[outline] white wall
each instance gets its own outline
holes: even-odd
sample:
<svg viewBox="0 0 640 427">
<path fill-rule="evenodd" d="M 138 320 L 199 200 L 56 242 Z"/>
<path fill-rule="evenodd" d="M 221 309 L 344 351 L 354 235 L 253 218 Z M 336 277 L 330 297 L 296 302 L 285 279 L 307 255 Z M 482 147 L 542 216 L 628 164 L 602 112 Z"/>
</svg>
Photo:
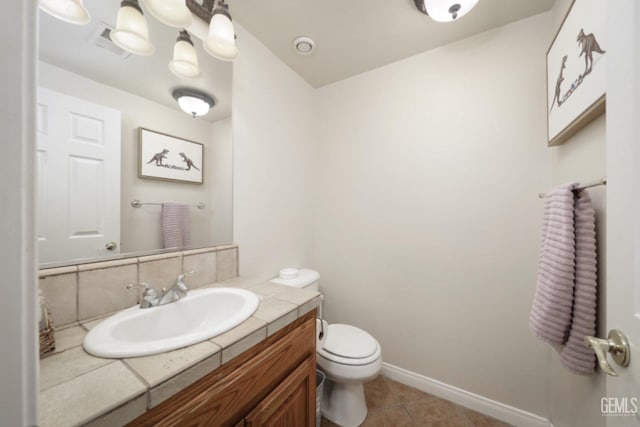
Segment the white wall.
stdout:
<svg viewBox="0 0 640 427">
<path fill-rule="evenodd" d="M 38 355 L 36 309 L 35 182 L 35 89 L 36 39 L 35 35 L 37 3 L 33 0 L 3 4 L 3 11 L 0 17 L 0 57 L 12 60 L 3 60 L 0 84 L 0 143 L 4 158 L 0 173 L 0 196 L 3 204 L 0 210 L 0 269 L 2 276 L 0 299 L 0 341 L 2 345 L 2 363 L 0 369 L 0 424 L 8 426 L 38 425 Z"/>
<path fill-rule="evenodd" d="M 214 160 L 214 152 L 218 149 L 212 146 L 212 124 L 207 121 L 193 118 L 182 112 L 143 98 L 100 83 L 40 61 L 39 82 L 41 86 L 119 110 L 122 114 L 121 211 L 121 252 L 134 252 L 161 248 L 161 207 L 152 205 L 133 208 L 130 203 L 133 199 L 150 202 L 181 202 L 193 205 L 191 210 L 192 246 L 204 246 L 214 243 L 223 243 L 215 240 L 213 233 L 213 210 L 214 179 L 220 158 Z M 139 127 L 176 136 L 204 144 L 204 181 L 203 185 L 178 183 L 144 179 L 138 179 L 137 172 Z M 203 211 L 194 206 L 201 201 L 205 202 L 207 206 Z M 226 209 L 230 209 L 231 199 L 226 204 Z M 226 212 L 223 216 L 227 217 L 231 214 Z M 230 197 L 230 188 L 226 195 Z"/>
<path fill-rule="evenodd" d="M 607 420 L 600 414 L 600 400 L 605 394 L 605 376 L 600 373 L 589 376 L 577 376 L 567 371 L 562 365 L 556 352 L 552 352 L 550 386 L 550 419 L 556 427 L 603 427 Z M 606 175 L 606 120 L 604 114 L 559 146 L 550 148 L 552 164 L 552 183 L 556 185 L 572 181 L 587 182 L 599 179 Z M 597 216 L 599 306 L 598 311 L 599 337 L 606 337 L 606 269 L 606 188 L 598 187 L 589 190 Z M 554 37 L 572 2 L 571 0 L 557 0 L 552 9 L 553 25 L 550 36 Z"/>
<path fill-rule="evenodd" d="M 233 154 L 232 131 L 232 118 L 217 121 L 212 124 L 212 133 L 211 148 L 212 152 L 211 175 L 213 190 L 213 202 L 211 207 L 213 215 L 213 241 L 219 244 L 229 243 L 233 243 L 233 238 L 232 234 L 233 226 L 233 186 L 232 182 L 233 178 Z"/>
<path fill-rule="evenodd" d="M 330 321 L 352 323 L 369 331 L 380 341 L 386 362 L 469 391 L 542 416 L 548 416 L 549 348 L 531 334 L 527 321 L 536 282 L 542 202 L 536 195 L 550 186 L 550 154 L 546 146 L 545 55 L 551 32 L 551 13 L 545 13 L 383 67 L 319 89 L 318 191 L 315 202 L 315 265 L 322 274 L 321 286 L 326 298 L 326 315 Z"/>
<path fill-rule="evenodd" d="M 312 201 L 316 196 L 313 190 L 311 167 L 314 163 L 314 92 L 309 84 L 277 58 L 261 43 L 239 25 L 236 26 L 240 54 L 234 62 L 233 73 L 233 107 L 234 167 L 233 174 L 234 196 L 234 239 L 241 247 L 240 273 L 263 278 L 273 277 L 281 267 L 309 265 L 311 260 L 312 218 Z"/>
</svg>

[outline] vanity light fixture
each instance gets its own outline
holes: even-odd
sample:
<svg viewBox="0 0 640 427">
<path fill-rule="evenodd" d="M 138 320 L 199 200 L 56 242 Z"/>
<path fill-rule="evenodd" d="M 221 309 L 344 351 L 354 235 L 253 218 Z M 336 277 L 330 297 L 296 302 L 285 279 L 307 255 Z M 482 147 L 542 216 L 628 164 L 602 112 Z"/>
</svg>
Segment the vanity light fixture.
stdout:
<svg viewBox="0 0 640 427">
<path fill-rule="evenodd" d="M 174 46 L 173 55 L 173 59 L 169 64 L 170 71 L 176 76 L 184 78 L 195 78 L 199 77 L 201 73 L 198 63 L 197 53 L 192 40 L 189 34 L 186 30 L 181 30 Z"/>
<path fill-rule="evenodd" d="M 142 0 L 149 13 L 166 25 L 182 29 L 192 25 L 192 13 L 209 24 L 208 38 L 203 42 L 205 51 L 219 60 L 231 61 L 237 57 L 238 51 L 235 42 L 236 36 L 228 6 L 224 0 Z M 155 49 L 149 38 L 148 25 L 138 0 L 122 0 L 118 11 L 116 29 L 110 32 L 110 39 L 120 48 L 130 53 L 145 56 L 153 55 Z M 83 0 L 39 0 L 39 6 L 43 11 L 66 22 L 77 24 L 87 24 L 90 20 L 89 13 L 83 5 Z M 198 66 L 197 57 L 190 38 L 188 34 L 184 44 L 174 46 L 174 59 L 170 65 L 170 70 L 181 77 L 197 77 L 200 73 L 194 71 Z M 176 73 L 177 67 L 181 65 L 177 61 L 189 62 L 190 71 L 183 70 Z M 190 48 L 184 45 L 190 43 Z"/>
<path fill-rule="evenodd" d="M 161 22 L 169 26 L 182 29 L 192 25 L 192 17 L 191 13 L 187 7 L 184 0 L 143 0 L 143 4 L 149 13 Z"/>
<path fill-rule="evenodd" d="M 155 49 L 149 40 L 148 31 L 148 26 L 142 10 L 137 0 L 123 0 L 117 16 L 117 22 L 116 29 L 111 32 L 110 36 L 113 42 L 121 48 L 136 55 L 148 56 L 153 54 Z"/>
<path fill-rule="evenodd" d="M 185 88 L 178 88 L 172 91 L 173 98 L 177 100 L 180 107 L 183 111 L 195 118 L 207 114 L 211 108 L 215 105 L 215 100 L 207 94 L 197 89 Z"/>
<path fill-rule="evenodd" d="M 217 6 L 213 10 L 209 28 L 208 37 L 204 42 L 204 48 L 209 54 L 218 59 L 225 61 L 231 61 L 236 58 L 238 54 L 238 50 L 235 44 L 235 31 L 227 5 L 223 0 L 218 0 Z"/>
<path fill-rule="evenodd" d="M 90 21 L 90 16 L 87 10 L 83 5 L 83 0 L 40 0 L 39 5 L 40 9 L 52 16 L 68 23 L 79 25 L 87 25 Z"/>
<path fill-rule="evenodd" d="M 414 0 L 415 5 L 419 11 L 429 16 L 434 20 L 440 22 L 450 22 L 462 17 L 470 11 L 478 2 L 478 0 Z"/>
</svg>

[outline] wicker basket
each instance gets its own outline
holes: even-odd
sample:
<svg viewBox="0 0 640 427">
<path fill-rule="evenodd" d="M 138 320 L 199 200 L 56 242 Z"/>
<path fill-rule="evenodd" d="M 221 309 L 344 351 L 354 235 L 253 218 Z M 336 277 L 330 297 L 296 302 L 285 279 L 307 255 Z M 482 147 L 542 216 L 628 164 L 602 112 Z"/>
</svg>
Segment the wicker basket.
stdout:
<svg viewBox="0 0 640 427">
<path fill-rule="evenodd" d="M 54 333 L 55 329 L 50 315 L 48 310 L 44 309 L 45 319 L 45 328 L 39 332 L 39 338 L 40 358 L 42 358 L 55 350 L 55 344 Z"/>
</svg>

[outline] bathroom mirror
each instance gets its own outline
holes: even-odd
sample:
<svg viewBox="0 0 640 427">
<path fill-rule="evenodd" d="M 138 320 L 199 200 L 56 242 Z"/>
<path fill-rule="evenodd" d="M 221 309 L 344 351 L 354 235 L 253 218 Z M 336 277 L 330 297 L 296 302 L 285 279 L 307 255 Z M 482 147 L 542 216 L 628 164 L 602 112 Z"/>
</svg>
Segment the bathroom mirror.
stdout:
<svg viewBox="0 0 640 427">
<path fill-rule="evenodd" d="M 115 27 L 120 1 L 96 1 L 86 3 L 92 21 L 86 25 L 72 25 L 39 11 L 39 48 L 37 124 L 38 162 L 38 238 L 40 266 L 64 265 L 85 260 L 170 250 L 163 247 L 162 203 L 181 203 L 187 205 L 190 240 L 179 249 L 232 243 L 232 172 L 231 91 L 232 64 L 208 56 L 195 34 L 206 34 L 206 24 L 194 16 L 194 24 L 189 29 L 197 54 L 201 75 L 194 79 L 176 77 L 169 68 L 179 30 L 162 24 L 145 11 L 144 16 L 149 26 L 149 38 L 155 49 L 152 56 L 132 55 L 120 49 L 110 40 L 109 31 Z M 190 147 L 202 147 L 202 165 L 192 160 L 191 165 L 200 170 L 202 177 L 192 181 L 140 178 L 139 169 L 154 157 L 145 152 L 139 153 L 139 141 L 142 128 L 163 139 L 153 144 L 169 151 L 160 165 L 182 173 L 186 170 L 184 158 L 178 156 Z M 197 89 L 213 97 L 216 105 L 206 114 L 195 119 L 182 111 L 171 93 L 177 88 Z"/>
</svg>

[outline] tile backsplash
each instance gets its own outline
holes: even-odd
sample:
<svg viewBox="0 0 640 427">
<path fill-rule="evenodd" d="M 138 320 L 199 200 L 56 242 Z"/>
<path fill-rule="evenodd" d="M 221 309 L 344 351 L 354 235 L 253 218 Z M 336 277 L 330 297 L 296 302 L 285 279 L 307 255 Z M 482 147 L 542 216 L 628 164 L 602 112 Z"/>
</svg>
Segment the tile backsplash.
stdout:
<svg viewBox="0 0 640 427">
<path fill-rule="evenodd" d="M 140 292 L 125 289 L 128 283 L 149 282 L 159 292 L 161 288 L 171 286 L 181 272 L 195 271 L 193 275 L 184 280 L 191 289 L 232 278 L 238 276 L 238 245 L 227 245 L 149 256 L 124 258 L 116 260 L 66 266 L 39 270 L 39 285 L 45 298 L 46 305 L 51 314 L 55 326 L 59 327 L 112 313 L 137 304 Z"/>
</svg>

